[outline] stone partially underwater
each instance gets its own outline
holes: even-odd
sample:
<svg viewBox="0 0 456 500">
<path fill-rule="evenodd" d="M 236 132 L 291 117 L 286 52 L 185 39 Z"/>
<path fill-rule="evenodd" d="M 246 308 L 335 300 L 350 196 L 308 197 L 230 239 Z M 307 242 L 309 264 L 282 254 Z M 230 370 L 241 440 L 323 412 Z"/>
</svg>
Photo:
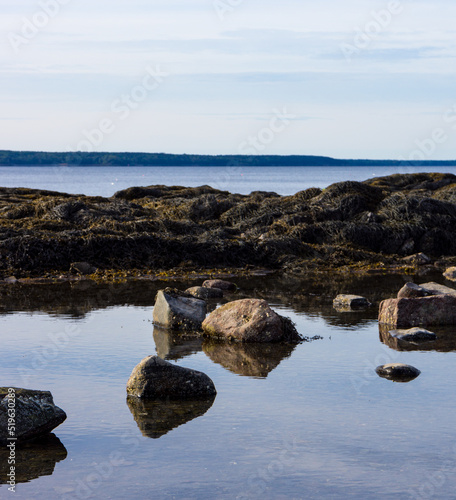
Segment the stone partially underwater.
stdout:
<svg viewBox="0 0 456 500">
<path fill-rule="evenodd" d="M 0 278 L 68 272 L 73 263 L 85 263 L 88 270 L 141 270 L 145 272 L 176 269 L 186 272 L 190 269 L 241 268 L 248 266 L 282 270 L 292 273 L 340 268 L 344 266 L 373 267 L 430 265 L 426 259 L 400 259 L 422 252 L 432 260 L 456 256 L 456 240 L 453 235 L 456 224 L 456 176 L 449 174 L 397 174 L 358 182 L 350 181 L 334 184 L 323 190 L 314 187 L 289 196 L 257 191 L 247 195 L 234 194 L 204 186 L 196 188 L 158 186 L 130 188 L 119 192 L 110 198 L 82 196 L 39 190 L 15 188 L 0 188 Z M 447 260 L 442 266 L 446 268 L 456 263 Z"/>
</svg>

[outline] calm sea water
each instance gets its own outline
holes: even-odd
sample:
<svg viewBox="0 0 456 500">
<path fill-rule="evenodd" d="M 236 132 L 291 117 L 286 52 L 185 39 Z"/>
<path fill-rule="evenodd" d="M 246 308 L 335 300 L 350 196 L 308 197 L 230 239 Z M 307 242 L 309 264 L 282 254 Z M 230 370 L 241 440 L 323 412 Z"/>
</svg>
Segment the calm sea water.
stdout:
<svg viewBox="0 0 456 500">
<path fill-rule="evenodd" d="M 196 339 L 178 337 L 152 327 L 153 296 L 160 284 L 145 282 L 107 287 L 86 284 L 1 288 L 0 321 L 3 354 L 0 369 L 1 384 L 51 390 L 56 403 L 68 412 L 68 420 L 54 431 L 57 437 L 49 443 L 35 443 L 19 457 L 17 467 L 21 472 L 15 495 L 9 493 L 5 484 L 0 486 L 0 498 L 35 499 L 192 499 L 197 500 L 230 499 L 339 499 L 428 498 L 453 499 L 456 486 L 456 439 L 455 416 L 456 339 L 437 350 L 424 350 L 412 345 L 410 351 L 397 351 L 380 342 L 376 308 L 355 314 L 337 313 L 330 305 L 336 292 L 361 292 L 374 301 L 393 295 L 408 277 L 392 277 L 367 280 L 313 284 L 304 281 L 280 282 L 273 278 L 241 281 L 238 298 L 249 296 L 266 297 L 275 310 L 292 318 L 301 334 L 323 338 L 292 347 L 250 348 L 241 346 L 207 345 Z M 172 362 L 208 373 L 219 391 L 214 401 L 198 406 L 164 404 L 136 410 L 127 406 L 125 385 L 134 366 L 146 356 L 157 353 Z M 423 373 L 411 383 L 396 383 L 377 377 L 374 367 L 389 362 L 406 362 L 418 367 Z M 0 472 L 3 480 L 6 469 L 6 454 L 0 451 Z M 182 288 L 193 283 L 177 283 Z"/>
<path fill-rule="evenodd" d="M 441 171 L 441 169 L 429 167 L 392 168 L 388 167 L 355 167 L 351 168 L 335 167 L 169 167 L 0 167 L 0 186 L 38 188 L 85 195 L 112 196 L 116 191 L 133 186 L 164 185 L 178 185 L 190 187 L 209 185 L 215 188 L 237 193 L 246 194 L 256 190 L 273 191 L 283 195 L 289 195 L 310 187 L 324 188 L 333 183 L 346 180 L 362 181 L 374 177 L 396 173 L 431 172 Z M 445 171 L 456 174 L 456 167 L 447 167 Z"/>
</svg>

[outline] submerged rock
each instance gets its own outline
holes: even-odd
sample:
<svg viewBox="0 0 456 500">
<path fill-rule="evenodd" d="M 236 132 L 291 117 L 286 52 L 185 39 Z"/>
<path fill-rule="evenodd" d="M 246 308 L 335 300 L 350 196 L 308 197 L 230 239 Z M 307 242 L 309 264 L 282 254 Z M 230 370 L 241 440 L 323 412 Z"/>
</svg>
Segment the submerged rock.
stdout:
<svg viewBox="0 0 456 500">
<path fill-rule="evenodd" d="M 127 384 L 127 395 L 144 399 L 193 399 L 204 398 L 216 395 L 216 391 L 213 381 L 204 373 L 172 364 L 156 356 L 149 356 L 141 361 L 133 370 Z"/>
<path fill-rule="evenodd" d="M 211 407 L 215 399 L 215 395 L 203 399 L 174 401 L 176 400 L 147 400 L 131 397 L 127 397 L 127 404 L 142 434 L 146 437 L 157 439 L 174 429 L 188 422 L 205 414 Z"/>
<path fill-rule="evenodd" d="M 336 297 L 333 302 L 333 306 L 337 311 L 342 312 L 365 309 L 371 306 L 370 302 L 364 297 L 356 295 L 347 295 L 341 294 Z"/>
<path fill-rule="evenodd" d="M 15 414 L 14 421 L 14 436 L 19 441 L 24 441 L 45 435 L 64 422 L 67 417 L 65 412 L 54 404 L 52 394 L 48 391 L 31 390 L 27 389 L 2 387 L 0 390 L 0 445 L 6 445 L 9 437 L 13 437 L 8 432 L 8 424 L 9 410 L 13 409 Z"/>
<path fill-rule="evenodd" d="M 433 341 L 437 339 L 437 335 L 423 328 L 413 327 L 415 328 L 407 329 L 393 330 L 389 332 L 392 336 L 400 340 L 408 342 L 420 342 Z"/>
<path fill-rule="evenodd" d="M 196 287 L 187 288 L 186 292 L 196 298 L 204 300 L 211 299 L 223 298 L 224 294 L 222 289 L 218 288 L 200 287 L 196 286 Z"/>
<path fill-rule="evenodd" d="M 206 316 L 207 306 L 205 301 L 192 297 L 188 294 L 172 289 L 168 288 L 158 292 L 156 298 L 153 314 L 153 319 L 155 324 L 165 328 L 180 330 L 197 330 L 201 328 L 201 325 Z"/>
<path fill-rule="evenodd" d="M 208 288 L 214 288 L 219 289 L 223 291 L 233 292 L 236 291 L 237 287 L 234 283 L 222 280 L 208 280 L 204 281 L 202 286 Z"/>
<path fill-rule="evenodd" d="M 414 367 L 410 365 L 399 363 L 392 363 L 376 367 L 376 372 L 380 377 L 384 378 L 398 382 L 408 382 L 414 379 L 420 375 L 421 371 Z"/>
<path fill-rule="evenodd" d="M 293 323 L 287 318 L 281 317 L 271 309 L 265 300 L 257 299 L 242 299 L 223 305 L 211 313 L 204 321 L 202 327 L 205 333 L 211 336 L 222 339 L 226 339 L 239 342 L 276 342 L 283 341 L 298 342 L 302 339 L 294 327 Z"/>
</svg>

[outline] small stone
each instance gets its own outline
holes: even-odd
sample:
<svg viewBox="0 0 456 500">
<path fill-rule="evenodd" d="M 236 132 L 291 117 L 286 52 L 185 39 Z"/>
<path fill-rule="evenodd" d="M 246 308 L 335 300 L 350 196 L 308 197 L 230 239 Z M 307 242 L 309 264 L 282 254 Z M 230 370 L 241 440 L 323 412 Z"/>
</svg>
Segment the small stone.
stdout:
<svg viewBox="0 0 456 500">
<path fill-rule="evenodd" d="M 222 280 L 208 280 L 204 281 L 202 286 L 208 288 L 216 288 L 220 289 L 224 291 L 232 292 L 236 291 L 237 287 L 234 283 Z"/>
<path fill-rule="evenodd" d="M 414 379 L 420 375 L 421 371 L 414 367 L 410 365 L 399 363 L 392 363 L 376 367 L 376 372 L 380 377 L 384 378 L 398 382 L 408 382 Z"/>
<path fill-rule="evenodd" d="M 85 275 L 89 275 L 94 273 L 98 270 L 90 264 L 86 262 L 75 262 L 70 265 L 70 272 L 76 274 Z"/>
<path fill-rule="evenodd" d="M 431 263 L 431 259 L 426 255 L 423 253 L 416 253 L 418 254 L 411 255 L 403 258 L 403 261 L 409 264 L 420 266 L 418 265 L 425 265 Z"/>
<path fill-rule="evenodd" d="M 456 281 L 456 267 L 451 267 L 447 269 L 446 270 L 443 274 L 443 276 L 449 280 L 454 281 Z"/>
<path fill-rule="evenodd" d="M 10 277 L 6 277 L 8 278 L 4 279 L 4 282 L 10 284 L 14 284 L 18 282 L 16 281 L 18 281 L 16 277 L 12 276 Z"/>
<path fill-rule="evenodd" d="M 363 309 L 370 307 L 370 302 L 364 297 L 356 295 L 349 295 L 341 294 L 336 297 L 333 301 L 333 306 L 336 310 L 340 312 L 344 312 Z"/>
<path fill-rule="evenodd" d="M 433 341 L 437 339 L 437 335 L 434 333 L 422 328 L 414 327 L 415 328 L 407 329 L 393 330 L 388 333 L 400 340 L 410 342 L 418 342 Z"/>
<path fill-rule="evenodd" d="M 431 291 L 424 288 L 414 283 L 409 282 L 405 284 L 403 288 L 397 293 L 397 298 L 410 298 L 423 297 L 433 295 Z"/>
<path fill-rule="evenodd" d="M 153 319 L 155 324 L 163 327 L 178 330 L 197 330 L 201 328 L 201 325 L 206 316 L 207 310 L 207 305 L 205 301 L 191 297 L 190 295 L 171 288 L 158 291 L 156 298 L 155 305 L 153 311 Z"/>
<path fill-rule="evenodd" d="M 214 288 L 202 287 L 197 286 L 195 287 L 187 288 L 186 292 L 196 298 L 204 300 L 210 299 L 223 298 L 224 295 L 222 290 L 218 288 Z"/>
<path fill-rule="evenodd" d="M 216 391 L 213 381 L 204 373 L 172 364 L 156 356 L 149 356 L 141 361 L 133 370 L 127 384 L 127 392 L 128 396 L 144 399 L 193 399 L 204 398 L 216 395 Z"/>
</svg>

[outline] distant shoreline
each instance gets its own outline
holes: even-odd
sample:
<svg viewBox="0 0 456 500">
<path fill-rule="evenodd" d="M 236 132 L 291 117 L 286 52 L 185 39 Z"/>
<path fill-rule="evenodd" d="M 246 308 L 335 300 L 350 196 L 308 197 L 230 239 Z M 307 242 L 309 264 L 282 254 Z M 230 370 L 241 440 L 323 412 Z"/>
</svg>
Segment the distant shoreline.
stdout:
<svg viewBox="0 0 456 500">
<path fill-rule="evenodd" d="M 1 150 L 0 155 L 0 166 L 22 166 L 71 167 L 84 166 L 101 167 L 120 166 L 129 167 L 148 166 L 166 167 L 171 166 L 190 167 L 194 166 L 203 167 L 222 167 L 226 168 L 280 166 L 288 167 L 292 166 L 299 167 L 314 166 L 341 167 L 422 167 L 426 166 L 439 167 L 456 167 L 456 160 L 415 160 L 411 161 L 403 160 L 337 159 L 323 156 L 301 155 L 204 155 L 153 153 L 120 153 L 98 152 L 89 153 L 81 152 L 49 152 L 13 151 Z"/>
</svg>

